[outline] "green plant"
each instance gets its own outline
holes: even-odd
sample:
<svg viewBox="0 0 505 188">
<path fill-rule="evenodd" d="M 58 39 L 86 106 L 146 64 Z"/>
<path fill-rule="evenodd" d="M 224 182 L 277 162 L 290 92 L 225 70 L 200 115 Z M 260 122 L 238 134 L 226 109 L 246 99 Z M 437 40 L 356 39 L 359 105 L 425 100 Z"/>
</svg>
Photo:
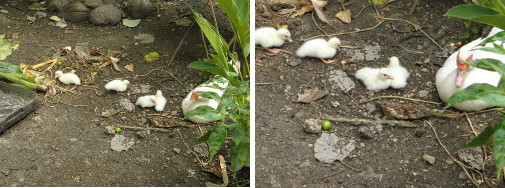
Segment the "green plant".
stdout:
<svg viewBox="0 0 505 188">
<path fill-rule="evenodd" d="M 466 62 L 466 63 L 475 67 L 498 72 L 502 77 L 497 87 L 487 84 L 474 84 L 452 95 L 449 100 L 448 105 L 444 108 L 448 108 L 455 104 L 468 100 L 475 100 L 479 99 L 487 102 L 490 104 L 501 107 L 505 107 L 505 86 L 504 82 L 505 74 L 505 65 L 499 60 L 487 58 Z M 477 5 L 466 4 L 457 6 L 448 11 L 445 15 L 478 22 L 494 26 L 505 30 L 505 1 L 501 0 L 477 0 Z M 505 165 L 505 113 L 502 111 L 497 111 L 502 115 L 502 119 L 495 125 L 489 125 L 475 138 L 466 145 L 460 147 L 465 148 L 479 147 L 489 145 L 493 145 L 493 153 L 497 170 L 497 178 L 499 178 L 502 170 Z M 498 41 L 505 42 L 505 31 L 502 31 L 487 39 L 481 42 L 478 46 L 482 46 L 488 43 Z M 481 50 L 495 53 L 505 55 L 505 50 L 501 45 L 494 44 L 494 47 L 482 47 L 474 50 Z"/>
<path fill-rule="evenodd" d="M 473 26 L 475 27 L 472 27 L 472 21 L 468 20 L 467 20 L 465 21 L 464 22 L 465 28 L 467 29 L 467 33 L 461 36 L 460 39 L 465 43 L 467 43 L 476 39 L 480 37 L 479 32 L 479 30 L 485 26 L 485 24 L 478 23 Z"/>
<path fill-rule="evenodd" d="M 219 104 L 216 110 L 208 106 L 201 106 L 185 114 L 186 118 L 195 115 L 199 115 L 209 119 L 219 121 L 214 127 L 195 142 L 209 142 L 209 146 L 210 160 L 221 148 L 224 144 L 227 137 L 230 135 L 233 141 L 230 152 L 230 161 L 234 177 L 243 166 L 250 166 L 250 98 L 249 65 L 247 59 L 249 55 L 249 0 L 216 0 L 228 17 L 242 52 L 243 62 L 241 67 L 237 52 L 231 52 L 226 41 L 220 34 L 217 29 L 198 13 L 193 11 L 196 20 L 200 28 L 210 43 L 216 54 L 210 54 L 211 58 L 200 61 L 192 62 L 188 67 L 218 75 L 206 83 L 212 82 L 227 83 L 225 89 L 215 85 L 208 86 L 219 89 L 224 90 L 224 94 L 220 96 L 213 92 L 197 93 L 204 97 L 216 100 Z"/>
</svg>

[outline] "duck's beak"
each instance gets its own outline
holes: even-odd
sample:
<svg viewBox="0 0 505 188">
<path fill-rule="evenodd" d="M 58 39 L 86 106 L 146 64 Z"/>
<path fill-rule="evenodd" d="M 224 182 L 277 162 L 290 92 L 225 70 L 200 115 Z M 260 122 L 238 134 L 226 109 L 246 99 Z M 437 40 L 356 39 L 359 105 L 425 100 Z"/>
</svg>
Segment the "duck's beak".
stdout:
<svg viewBox="0 0 505 188">
<path fill-rule="evenodd" d="M 288 40 L 288 42 L 292 43 L 294 41 L 290 38 L 286 39 Z"/>
<path fill-rule="evenodd" d="M 387 78 L 391 80 L 394 80 L 394 77 L 390 75 L 388 75 Z"/>
<path fill-rule="evenodd" d="M 185 105 L 189 105 L 190 104 L 198 99 L 199 95 L 197 95 L 197 94 L 193 92 L 190 98 L 185 104 Z"/>
<path fill-rule="evenodd" d="M 457 59 L 458 69 L 457 74 L 455 80 L 455 86 L 458 88 L 462 86 L 464 82 L 466 75 L 469 69 L 469 65 L 461 61 L 459 54 L 459 51 L 458 54 Z M 470 61 L 473 60 L 473 54 L 466 59 L 466 61 Z"/>
</svg>

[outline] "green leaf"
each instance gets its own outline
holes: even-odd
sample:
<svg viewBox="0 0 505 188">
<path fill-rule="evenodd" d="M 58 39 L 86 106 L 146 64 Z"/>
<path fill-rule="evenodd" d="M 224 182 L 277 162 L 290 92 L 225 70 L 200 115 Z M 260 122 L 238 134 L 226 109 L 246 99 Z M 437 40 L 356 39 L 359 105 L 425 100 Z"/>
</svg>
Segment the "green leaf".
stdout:
<svg viewBox="0 0 505 188">
<path fill-rule="evenodd" d="M 490 125 L 489 125 L 475 138 L 472 140 L 466 145 L 462 146 L 457 146 L 459 147 L 467 149 L 470 148 L 486 146 L 486 145 L 493 144 L 494 136 L 494 134 L 496 130 L 494 126 Z"/>
<path fill-rule="evenodd" d="M 468 28 L 466 29 L 471 28 L 471 21 L 467 20 L 465 21 L 464 22 L 465 28 Z"/>
<path fill-rule="evenodd" d="M 146 55 L 145 54 L 145 59 L 147 62 L 151 62 L 156 60 L 161 56 L 156 52 L 152 52 L 150 53 Z"/>
<path fill-rule="evenodd" d="M 497 125 L 495 134 L 494 139 L 493 148 L 493 152 L 497 169 L 497 178 L 499 179 L 502 170 L 505 165 L 505 121 L 502 119 Z"/>
<path fill-rule="evenodd" d="M 131 20 L 127 19 L 123 19 L 123 25 L 124 25 L 131 28 L 138 26 L 141 21 L 141 19 L 137 19 Z"/>
<path fill-rule="evenodd" d="M 187 67 L 192 68 L 200 70 L 209 72 L 213 74 L 221 75 L 222 76 L 226 76 L 226 72 L 221 68 L 214 64 L 207 62 L 201 61 L 198 61 L 194 62 Z"/>
<path fill-rule="evenodd" d="M 209 149 L 210 157 L 209 161 L 211 161 L 213 156 L 216 154 L 223 145 L 226 139 L 227 133 L 227 126 L 222 123 L 221 124 L 217 124 L 213 129 L 211 135 L 210 133 L 209 142 Z"/>
<path fill-rule="evenodd" d="M 200 143 L 209 141 L 210 136 L 212 132 L 212 130 L 209 130 L 208 132 L 203 135 L 198 139 L 195 141 L 193 142 L 197 143 Z"/>
<path fill-rule="evenodd" d="M 470 35 L 468 34 L 464 34 L 460 36 L 460 39 L 465 39 L 469 38 Z"/>
<path fill-rule="evenodd" d="M 505 82 L 503 78 L 504 77 L 500 78 L 500 80 L 498 84 L 497 88 L 504 90 L 505 90 Z"/>
<path fill-rule="evenodd" d="M 199 2 L 198 1 L 198 0 L 188 0 L 188 2 L 190 5 L 194 5 Z"/>
<path fill-rule="evenodd" d="M 479 44 L 479 46 L 483 46 L 488 43 L 492 42 L 497 41 L 505 42 L 505 31 L 500 31 L 502 32 L 499 32 L 492 36 L 486 39 Z"/>
<path fill-rule="evenodd" d="M 491 71 L 495 71 L 499 73 L 502 76 L 500 77 L 505 77 L 505 63 L 504 65 L 501 61 L 494 59 L 477 59 L 477 60 L 465 62 L 466 63 L 473 66 L 487 70 Z"/>
<path fill-rule="evenodd" d="M 216 93 L 214 92 L 200 92 L 202 93 L 197 93 L 197 95 L 210 99 L 213 99 L 219 102 L 221 97 Z"/>
<path fill-rule="evenodd" d="M 248 165 L 250 158 L 250 148 L 249 135 L 246 135 L 238 144 L 234 143 L 231 148 L 230 155 L 230 162 L 231 164 L 234 178 L 236 174 L 243 166 Z"/>
<path fill-rule="evenodd" d="M 232 137 L 234 141 L 234 143 L 238 144 L 243 138 L 246 135 L 247 127 L 244 126 L 240 123 L 239 122 L 232 124 L 230 127 L 230 134 Z"/>
<path fill-rule="evenodd" d="M 476 49 L 472 49 L 474 50 L 472 51 L 477 50 L 485 51 L 498 54 L 503 55 L 505 54 L 505 49 L 504 49 L 500 46 L 494 43 L 493 42 L 494 47 L 483 47 Z"/>
<path fill-rule="evenodd" d="M 505 105 L 505 91 L 488 84 L 474 84 L 464 89 L 455 93 L 450 97 L 448 104 L 445 108 L 448 108 L 458 103 L 468 100 L 475 100 L 480 99 L 491 104 L 495 106 L 504 107 Z"/>
<path fill-rule="evenodd" d="M 221 117 L 217 112 L 216 110 L 211 107 L 207 106 L 200 106 L 190 111 L 189 111 L 185 114 L 185 118 L 188 118 L 197 115 L 210 120 L 215 121 L 220 120 L 221 118 Z"/>
<path fill-rule="evenodd" d="M 219 34 L 213 25 L 212 25 L 198 13 L 194 12 L 195 18 L 199 26 L 211 44 L 211 45 L 217 53 L 217 58 L 220 60 L 217 62 L 227 62 L 227 61 L 226 57 L 229 50 L 226 42 L 223 37 Z"/>
<path fill-rule="evenodd" d="M 464 5 L 459 5 L 449 10 L 444 16 L 448 16 L 474 21 L 490 25 L 500 28 L 505 28 L 505 22 L 502 21 L 505 20 L 505 15 L 503 15 L 496 11 L 490 8 L 484 7 L 479 5 L 467 4 L 462 4 Z"/>
</svg>

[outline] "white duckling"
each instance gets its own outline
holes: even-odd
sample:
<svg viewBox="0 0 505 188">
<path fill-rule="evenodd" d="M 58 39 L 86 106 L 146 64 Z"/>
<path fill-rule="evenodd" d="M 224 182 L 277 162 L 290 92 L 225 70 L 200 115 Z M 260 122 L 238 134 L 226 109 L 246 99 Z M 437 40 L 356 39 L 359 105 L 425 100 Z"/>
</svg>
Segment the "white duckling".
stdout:
<svg viewBox="0 0 505 188">
<path fill-rule="evenodd" d="M 478 50 L 470 51 L 481 47 L 475 47 L 480 43 L 486 39 L 503 30 L 497 28 L 493 28 L 487 37 L 477 39 L 461 47 L 458 51 L 454 53 L 447 59 L 442 67 L 437 71 L 435 83 L 438 93 L 441 100 L 447 103 L 450 97 L 455 93 L 466 88 L 475 83 L 484 83 L 497 86 L 501 77 L 497 72 L 489 71 L 471 66 L 462 62 L 460 57 L 466 57 L 466 61 L 474 59 L 482 59 L 487 58 L 496 59 L 505 62 L 505 55 L 499 55 L 494 53 Z M 457 109 L 465 111 L 478 111 L 487 108 L 492 107 L 492 105 L 482 100 L 472 100 L 466 101 L 453 105 Z M 489 43 L 484 46 L 487 47 L 493 47 L 493 43 Z M 501 42 L 496 41 L 495 44 L 502 46 Z"/>
<path fill-rule="evenodd" d="M 154 95 L 147 95 L 145 96 L 139 97 L 136 102 L 135 104 L 140 106 L 144 108 L 152 107 L 155 106 L 155 102 L 156 98 Z"/>
<path fill-rule="evenodd" d="M 130 82 L 127 80 L 113 80 L 109 82 L 104 87 L 108 90 L 113 90 L 118 92 L 122 92 L 126 91 L 127 87 Z"/>
<path fill-rule="evenodd" d="M 323 63 L 330 64 L 334 62 L 335 61 L 326 61 L 325 59 L 334 57 L 341 42 L 338 38 L 334 37 L 326 41 L 327 40 L 321 38 L 315 39 L 310 40 L 304 43 L 296 52 L 297 56 L 302 57 L 313 57 L 320 58 Z"/>
<path fill-rule="evenodd" d="M 386 68 L 388 69 L 389 75 L 393 77 L 395 79 L 391 80 L 391 87 L 397 89 L 406 87 L 407 84 L 407 80 L 409 76 L 409 72 L 408 71 L 405 67 L 401 66 L 398 57 L 394 56 L 393 56 L 390 58 L 390 62 L 389 64 Z"/>
<path fill-rule="evenodd" d="M 194 109 L 200 106 L 208 106 L 212 108 L 217 109 L 218 105 L 218 102 L 212 99 L 206 98 L 198 95 L 197 93 L 206 92 L 214 92 L 220 96 L 222 96 L 224 92 L 222 90 L 213 88 L 206 87 L 204 86 L 211 85 L 215 85 L 217 84 L 218 86 L 223 88 L 227 86 L 227 83 L 223 83 L 211 82 L 213 83 L 205 84 L 201 85 L 193 89 L 182 102 L 182 108 L 184 116 L 188 111 L 189 111 Z M 196 116 L 189 117 L 188 119 L 196 123 L 208 123 L 212 121 L 203 117 L 195 115 Z"/>
<path fill-rule="evenodd" d="M 260 28 L 255 30 L 255 43 L 256 45 L 260 45 L 265 48 L 278 47 L 282 46 L 287 39 L 290 42 L 292 42 L 291 35 L 289 31 L 286 26 L 281 27 L 283 28 L 277 29 L 276 29 L 272 27 L 266 27 Z"/>
<path fill-rule="evenodd" d="M 366 67 L 361 69 L 356 72 L 355 77 L 362 81 L 366 87 L 366 89 L 376 91 L 386 89 L 390 87 L 391 81 L 395 78 L 391 76 L 387 68 L 372 68 Z"/>
<path fill-rule="evenodd" d="M 62 71 L 56 71 L 55 74 L 55 78 L 58 78 L 59 81 L 63 83 L 68 85 L 69 84 L 81 85 L 81 81 L 79 77 L 75 74 L 71 72 L 67 73 L 63 73 Z"/>
<path fill-rule="evenodd" d="M 157 92 L 155 96 L 155 108 L 156 110 L 162 112 L 167 102 L 166 98 L 162 95 L 162 91 L 161 90 L 157 90 Z"/>
</svg>

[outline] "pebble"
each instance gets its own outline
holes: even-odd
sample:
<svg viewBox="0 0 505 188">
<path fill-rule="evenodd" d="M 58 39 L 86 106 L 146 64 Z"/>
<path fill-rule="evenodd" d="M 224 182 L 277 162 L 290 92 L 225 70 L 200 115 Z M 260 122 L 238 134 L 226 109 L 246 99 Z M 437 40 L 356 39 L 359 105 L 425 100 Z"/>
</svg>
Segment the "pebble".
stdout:
<svg viewBox="0 0 505 188">
<path fill-rule="evenodd" d="M 48 2 L 47 9 L 47 10 L 52 11 L 56 10 L 56 11 L 60 12 L 63 11 L 64 8 L 69 4 L 69 0 L 51 0 Z"/>
<path fill-rule="evenodd" d="M 138 138 L 145 138 L 151 133 L 150 130 L 140 130 L 136 132 Z"/>
<path fill-rule="evenodd" d="M 306 119 L 304 124 L 302 125 L 304 129 L 305 132 L 310 133 L 321 133 L 322 129 L 321 125 L 322 121 L 318 119 L 310 118 L 311 119 Z"/>
<path fill-rule="evenodd" d="M 105 132 L 104 130 L 105 134 L 111 135 L 114 135 L 115 133 L 115 128 L 112 126 L 106 126 L 105 128 Z"/>
<path fill-rule="evenodd" d="M 111 5 L 103 5 L 91 11 L 89 17 L 89 21 L 95 25 L 115 25 L 121 21 L 121 11 L 117 8 Z"/>
<path fill-rule="evenodd" d="M 422 90 L 418 91 L 418 93 L 419 97 L 423 98 L 426 97 L 429 93 L 429 91 L 425 90 Z"/>
<path fill-rule="evenodd" d="M 60 17 L 65 18 L 65 20 L 72 22 L 76 22 L 77 23 L 82 22 L 87 20 L 89 16 L 90 9 L 89 9 L 80 2 L 73 2 L 67 5 L 63 11 L 63 12 L 60 13 Z"/>
<path fill-rule="evenodd" d="M 358 128 L 359 134 L 362 138 L 370 139 L 374 137 L 375 135 L 379 133 L 383 130 L 382 125 L 378 124 L 374 125 L 360 127 L 359 130 Z"/>
<path fill-rule="evenodd" d="M 448 164 L 454 164 L 454 161 L 450 158 L 448 158 L 444 161 Z"/>
<path fill-rule="evenodd" d="M 430 71 L 426 68 L 422 68 L 421 71 L 421 72 L 428 73 Z"/>
<path fill-rule="evenodd" d="M 141 19 L 146 17 L 152 13 L 154 9 L 154 7 L 150 0 L 136 0 L 129 4 L 127 10 L 130 16 L 136 19 Z"/>
<path fill-rule="evenodd" d="M 335 102 L 331 102 L 331 105 L 336 108 L 341 104 L 337 101 L 333 101 Z"/>
<path fill-rule="evenodd" d="M 173 148 L 173 151 L 178 154 L 180 154 L 181 150 L 177 148 Z"/>
<path fill-rule="evenodd" d="M 422 159 L 427 162 L 431 165 L 433 165 L 435 162 L 435 157 L 425 154 L 422 156 Z"/>
</svg>

